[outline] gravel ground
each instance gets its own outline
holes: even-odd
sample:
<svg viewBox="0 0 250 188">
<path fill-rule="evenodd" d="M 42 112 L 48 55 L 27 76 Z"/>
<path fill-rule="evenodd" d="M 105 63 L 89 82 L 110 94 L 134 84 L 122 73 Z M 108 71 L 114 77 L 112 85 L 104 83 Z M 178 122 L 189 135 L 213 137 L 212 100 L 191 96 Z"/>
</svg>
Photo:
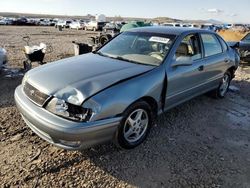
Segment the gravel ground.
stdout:
<svg viewBox="0 0 250 188">
<path fill-rule="evenodd" d="M 21 82 L 21 77 L 5 78 L 3 72 L 0 76 L 0 163 L 0 187 L 201 187 L 250 188 L 250 67 L 245 65 L 238 69 L 236 78 L 232 83 L 240 91 L 229 92 L 226 98 L 222 100 L 215 100 L 205 95 L 194 99 L 173 109 L 159 117 L 157 125 L 153 128 L 146 142 L 132 150 L 119 150 L 111 143 L 98 146 L 79 152 L 59 149 L 47 143 L 34 134 L 24 123 L 15 106 L 13 95 L 15 89 Z M 87 34 L 83 31 L 74 31 L 66 30 L 59 32 L 53 28 L 41 27 L 0 27 L 0 46 L 5 46 L 9 54 L 9 65 L 16 68 L 21 67 L 23 58 L 22 51 L 23 44 L 22 36 L 30 35 L 33 44 L 41 42 L 51 43 L 54 49 L 53 53 L 47 55 L 45 60 L 48 62 L 72 55 L 73 51 L 72 40 L 85 42 L 88 36 L 93 34 Z"/>
</svg>

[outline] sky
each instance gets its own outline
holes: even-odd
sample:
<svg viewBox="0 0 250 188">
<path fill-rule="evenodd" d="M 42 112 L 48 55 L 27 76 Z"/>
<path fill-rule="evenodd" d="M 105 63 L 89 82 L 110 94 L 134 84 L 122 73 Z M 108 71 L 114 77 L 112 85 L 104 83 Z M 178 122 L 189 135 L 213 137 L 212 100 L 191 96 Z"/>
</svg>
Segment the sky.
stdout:
<svg viewBox="0 0 250 188">
<path fill-rule="evenodd" d="M 250 0 L 178 0 L 104 0 L 35 0 L 0 0 L 0 12 L 13 12 L 26 13 L 71 15 L 102 14 L 109 16 L 136 17 L 144 18 L 165 17 L 169 17 L 178 19 L 201 20 L 214 19 L 229 23 L 250 23 Z"/>
</svg>

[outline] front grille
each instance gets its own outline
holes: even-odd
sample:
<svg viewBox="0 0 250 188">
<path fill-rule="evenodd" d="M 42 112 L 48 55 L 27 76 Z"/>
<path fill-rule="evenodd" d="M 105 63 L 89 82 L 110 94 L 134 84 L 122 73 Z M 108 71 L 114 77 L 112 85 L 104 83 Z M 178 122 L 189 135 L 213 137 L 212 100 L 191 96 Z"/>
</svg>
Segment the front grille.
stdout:
<svg viewBox="0 0 250 188">
<path fill-rule="evenodd" d="M 49 97 L 49 96 L 41 92 L 37 89 L 31 85 L 27 82 L 25 82 L 23 89 L 24 93 L 26 94 L 29 99 L 35 103 L 40 106 L 43 106 L 46 101 Z"/>
</svg>

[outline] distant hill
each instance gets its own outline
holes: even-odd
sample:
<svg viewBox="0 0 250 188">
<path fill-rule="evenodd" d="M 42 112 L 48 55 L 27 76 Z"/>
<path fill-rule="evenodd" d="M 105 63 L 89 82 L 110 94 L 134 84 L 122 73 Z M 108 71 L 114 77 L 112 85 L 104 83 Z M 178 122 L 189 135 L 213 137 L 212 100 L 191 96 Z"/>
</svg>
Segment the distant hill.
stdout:
<svg viewBox="0 0 250 188">
<path fill-rule="evenodd" d="M 114 17 L 107 17 L 107 20 L 110 21 L 134 21 L 132 20 L 141 21 L 148 21 L 159 23 L 182 22 L 189 23 L 206 23 L 221 24 L 222 22 L 213 19 L 205 20 L 184 20 L 166 17 L 147 18 L 126 17 L 124 17 L 116 16 Z M 23 13 L 18 13 L 4 12 L 0 12 L 0 17 L 14 17 L 16 18 L 21 17 L 40 18 L 50 18 L 69 19 L 87 19 L 93 17 L 95 16 L 89 14 L 85 16 L 81 16 L 77 15 L 73 16 L 63 15 L 53 15 L 41 14 Z"/>
<path fill-rule="evenodd" d="M 182 22 L 182 20 L 178 19 L 171 18 L 167 17 L 157 17 L 152 19 L 151 20 L 151 21 L 160 23 L 164 23 L 177 22 Z"/>
</svg>

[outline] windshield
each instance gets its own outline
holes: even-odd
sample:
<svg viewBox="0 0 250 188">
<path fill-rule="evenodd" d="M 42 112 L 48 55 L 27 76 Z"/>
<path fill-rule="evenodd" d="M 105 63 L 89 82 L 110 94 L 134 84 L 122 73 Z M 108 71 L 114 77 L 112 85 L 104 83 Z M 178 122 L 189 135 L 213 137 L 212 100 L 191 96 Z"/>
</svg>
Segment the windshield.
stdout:
<svg viewBox="0 0 250 188">
<path fill-rule="evenodd" d="M 99 50 L 97 54 L 109 57 L 134 63 L 158 66 L 162 63 L 168 52 L 175 38 L 175 35 L 158 34 L 154 33 L 134 32 L 126 32 L 121 34 L 115 38 Z"/>
<path fill-rule="evenodd" d="M 249 42 L 250 42 L 250 33 L 246 35 L 242 40 L 242 41 Z"/>
</svg>

